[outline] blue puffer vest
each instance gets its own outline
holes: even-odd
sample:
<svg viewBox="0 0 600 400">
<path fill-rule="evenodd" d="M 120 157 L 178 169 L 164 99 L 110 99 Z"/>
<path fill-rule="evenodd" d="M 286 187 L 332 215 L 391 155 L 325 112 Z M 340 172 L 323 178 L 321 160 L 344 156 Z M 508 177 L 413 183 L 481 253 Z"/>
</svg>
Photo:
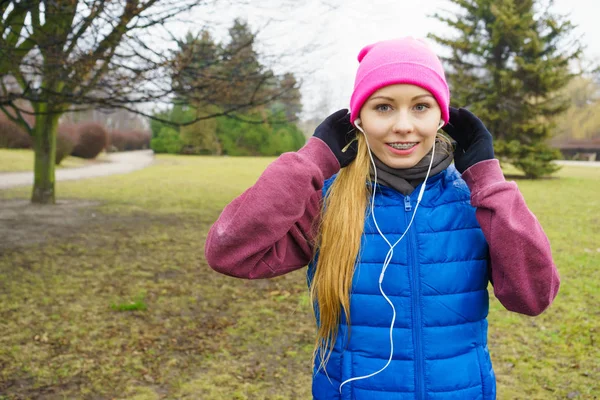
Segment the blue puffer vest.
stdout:
<svg viewBox="0 0 600 400">
<path fill-rule="evenodd" d="M 413 224 L 403 240 L 396 247 L 382 284 L 383 290 L 395 306 L 396 318 L 393 330 L 393 359 L 386 369 L 373 377 L 346 383 L 339 392 L 340 384 L 348 379 L 373 373 L 381 369 L 389 359 L 392 309 L 379 290 L 379 278 L 389 247 L 378 233 L 371 216 L 366 219 L 359 258 L 353 278 L 350 306 L 351 328 L 349 338 L 346 320 L 342 318 L 335 346 L 325 370 L 316 368 L 313 380 L 313 398 L 319 400 L 414 399 L 449 400 L 496 399 L 495 378 L 487 348 L 488 280 L 488 246 L 475 216 L 475 209 L 470 203 L 470 191 L 453 165 L 445 170 L 430 178 Z M 404 196 L 393 189 L 378 185 L 375 200 L 375 216 L 380 229 L 392 244 L 403 234 L 412 216 L 420 187 L 409 196 Z M 314 261 L 308 268 L 309 285 L 315 272 Z M 324 195 L 336 176 L 325 182 Z"/>
</svg>

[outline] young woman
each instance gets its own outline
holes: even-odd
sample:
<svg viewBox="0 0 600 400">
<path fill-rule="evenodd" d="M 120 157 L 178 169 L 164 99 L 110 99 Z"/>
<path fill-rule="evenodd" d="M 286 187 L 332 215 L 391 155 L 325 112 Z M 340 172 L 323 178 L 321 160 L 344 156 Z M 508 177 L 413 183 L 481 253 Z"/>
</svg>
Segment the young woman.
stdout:
<svg viewBox="0 0 600 400">
<path fill-rule="evenodd" d="M 547 237 L 514 182 L 506 182 L 493 152 L 492 136 L 478 118 L 465 109 L 449 108 L 449 92 L 440 60 L 423 41 L 410 38 L 375 43 L 362 49 L 350 109 L 333 113 L 316 130 L 313 137 L 297 152 L 283 154 L 264 171 L 257 183 L 229 204 L 209 231 L 204 254 L 212 268 L 227 275 L 249 279 L 275 277 L 308 265 L 308 282 L 318 324 L 314 362 L 313 397 L 320 400 L 343 399 L 496 399 L 496 385 L 487 345 L 488 281 L 492 282 L 495 295 L 508 310 L 528 315 L 538 315 L 552 303 L 560 284 Z M 456 142 L 456 148 L 437 131 L 442 127 Z"/>
</svg>

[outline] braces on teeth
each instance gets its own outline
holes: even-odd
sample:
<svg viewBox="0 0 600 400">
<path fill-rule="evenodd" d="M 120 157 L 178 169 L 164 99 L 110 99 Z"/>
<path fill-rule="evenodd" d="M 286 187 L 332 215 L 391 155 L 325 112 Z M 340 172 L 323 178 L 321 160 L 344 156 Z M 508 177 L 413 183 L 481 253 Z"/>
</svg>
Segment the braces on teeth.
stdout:
<svg viewBox="0 0 600 400">
<path fill-rule="evenodd" d="M 392 147 L 396 149 L 409 149 L 415 146 L 416 144 L 417 143 L 405 144 L 398 144 L 394 143 L 392 144 L 388 144 Z"/>
</svg>

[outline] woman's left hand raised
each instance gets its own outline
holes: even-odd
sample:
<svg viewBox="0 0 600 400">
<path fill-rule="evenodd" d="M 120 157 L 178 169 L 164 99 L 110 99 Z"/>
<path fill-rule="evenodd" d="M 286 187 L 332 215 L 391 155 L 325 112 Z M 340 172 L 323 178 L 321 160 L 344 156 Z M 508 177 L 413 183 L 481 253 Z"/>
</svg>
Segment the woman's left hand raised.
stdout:
<svg viewBox="0 0 600 400">
<path fill-rule="evenodd" d="M 456 168 L 461 174 L 470 167 L 478 162 L 494 158 L 493 140 L 492 136 L 481 120 L 468 110 L 463 108 L 457 109 L 450 106 L 450 116 L 449 123 L 445 126 L 442 129 L 452 137 L 457 143 L 454 155 L 454 160 Z"/>
</svg>

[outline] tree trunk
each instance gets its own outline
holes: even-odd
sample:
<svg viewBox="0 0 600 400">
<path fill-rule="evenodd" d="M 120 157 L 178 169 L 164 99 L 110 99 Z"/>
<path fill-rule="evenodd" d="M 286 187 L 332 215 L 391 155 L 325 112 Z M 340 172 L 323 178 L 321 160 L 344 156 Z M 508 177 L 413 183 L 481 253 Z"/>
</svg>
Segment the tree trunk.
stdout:
<svg viewBox="0 0 600 400">
<path fill-rule="evenodd" d="M 60 114 L 49 113 L 36 116 L 36 124 L 34 132 L 34 149 L 35 153 L 34 176 L 34 184 L 32 194 L 31 202 L 39 204 L 55 204 L 55 170 L 56 148 L 56 141 L 58 122 Z M 49 112 L 48 104 L 39 104 L 40 112 Z"/>
</svg>

